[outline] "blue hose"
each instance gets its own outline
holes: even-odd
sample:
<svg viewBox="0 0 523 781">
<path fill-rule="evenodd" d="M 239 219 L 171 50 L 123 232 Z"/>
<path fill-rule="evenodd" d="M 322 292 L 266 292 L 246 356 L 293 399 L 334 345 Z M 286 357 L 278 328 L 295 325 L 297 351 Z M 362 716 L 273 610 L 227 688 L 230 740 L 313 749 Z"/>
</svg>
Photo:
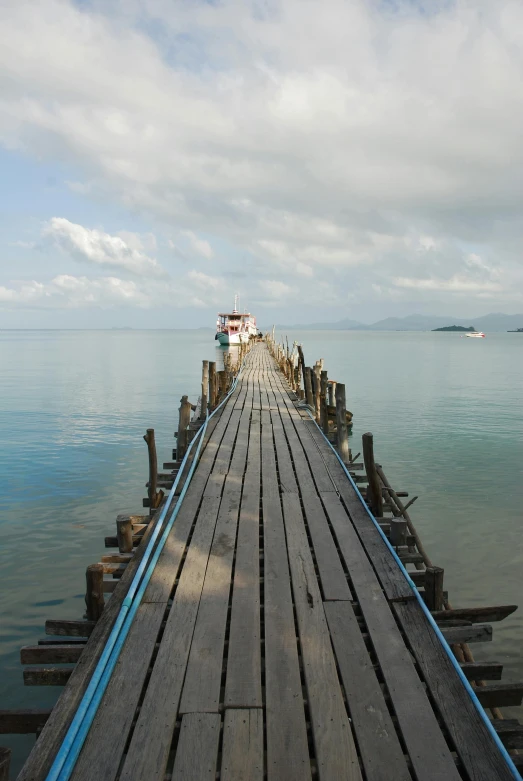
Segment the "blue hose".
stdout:
<svg viewBox="0 0 523 781">
<path fill-rule="evenodd" d="M 436 622 L 417 588 L 396 552 L 368 507 L 345 464 L 336 450 L 316 422 L 309 408 L 305 405 L 304 407 L 338 460 L 356 493 L 360 501 L 394 558 L 416 597 L 422 609 L 459 676 L 472 701 L 506 763 L 511 773 L 516 781 L 521 781 L 521 777 L 513 761 L 492 725 L 475 692 L 465 675 Z"/>
<path fill-rule="evenodd" d="M 71 775 L 108 684 L 122 648 L 153 572 L 179 511 L 196 467 L 208 422 L 228 400 L 235 389 L 243 369 L 242 364 L 228 394 L 210 415 L 206 414 L 204 425 L 199 430 L 189 446 L 167 499 L 130 586 L 90 681 L 46 778 L 46 781 L 67 781 Z M 161 538 L 151 559 L 151 553 L 171 504 L 177 487 L 192 448 L 198 440 L 197 450 L 177 503 L 166 525 Z M 147 566 L 144 576 L 140 579 Z"/>
</svg>

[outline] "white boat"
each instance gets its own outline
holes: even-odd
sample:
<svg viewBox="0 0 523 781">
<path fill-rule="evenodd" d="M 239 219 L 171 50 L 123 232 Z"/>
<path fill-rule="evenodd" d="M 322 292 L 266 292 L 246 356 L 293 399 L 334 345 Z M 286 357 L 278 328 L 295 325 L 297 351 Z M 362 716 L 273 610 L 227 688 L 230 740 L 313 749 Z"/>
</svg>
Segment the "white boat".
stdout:
<svg viewBox="0 0 523 781">
<path fill-rule="evenodd" d="M 248 342 L 251 336 L 257 336 L 256 318 L 248 312 L 240 313 L 237 308 L 238 298 L 236 294 L 234 304 L 234 310 L 230 313 L 219 313 L 218 316 L 215 339 L 217 339 L 221 345 L 236 345 L 244 342 Z"/>
<path fill-rule="evenodd" d="M 465 334 L 466 337 L 471 338 L 485 338 L 485 334 L 482 332 L 469 332 Z"/>
</svg>

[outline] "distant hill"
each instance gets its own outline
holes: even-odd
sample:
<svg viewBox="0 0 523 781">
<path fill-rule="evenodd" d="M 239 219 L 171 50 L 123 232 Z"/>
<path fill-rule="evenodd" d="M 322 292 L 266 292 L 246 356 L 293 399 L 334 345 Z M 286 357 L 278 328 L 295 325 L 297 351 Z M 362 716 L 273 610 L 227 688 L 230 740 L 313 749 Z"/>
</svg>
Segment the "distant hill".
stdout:
<svg viewBox="0 0 523 781">
<path fill-rule="evenodd" d="M 431 316 L 416 314 L 410 315 L 403 318 L 392 317 L 381 320 L 371 324 L 363 324 L 355 320 L 345 319 L 329 323 L 322 322 L 309 324 L 287 325 L 279 325 L 275 328 L 280 332 L 288 330 L 359 330 L 382 331 L 430 331 L 446 327 L 449 321 L 453 321 L 456 326 L 463 326 L 469 331 L 471 319 L 475 323 L 476 329 L 486 332 L 502 332 L 523 327 L 523 314 L 509 315 L 498 313 L 491 313 L 481 317 L 464 319 L 439 316 Z"/>
<path fill-rule="evenodd" d="M 439 327 L 441 328 L 432 329 L 433 332 L 475 332 L 476 330 L 474 326 L 467 327 L 463 326 L 451 325 L 453 326 Z"/>
</svg>

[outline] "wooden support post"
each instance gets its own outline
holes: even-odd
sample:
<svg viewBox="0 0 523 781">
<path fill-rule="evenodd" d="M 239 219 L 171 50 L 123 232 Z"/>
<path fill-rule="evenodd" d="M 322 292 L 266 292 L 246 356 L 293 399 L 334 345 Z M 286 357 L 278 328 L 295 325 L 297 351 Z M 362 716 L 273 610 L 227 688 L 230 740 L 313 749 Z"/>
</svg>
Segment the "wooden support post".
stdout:
<svg viewBox="0 0 523 781">
<path fill-rule="evenodd" d="M 154 511 L 159 505 L 164 495 L 163 491 L 157 491 L 157 477 L 158 471 L 154 429 L 147 429 L 147 433 L 143 436 L 148 448 L 149 467 L 148 496 L 148 505 L 150 509 L 151 516 Z"/>
<path fill-rule="evenodd" d="M 310 367 L 305 367 L 304 372 L 304 377 L 305 397 L 307 405 L 313 408 L 314 404 L 312 386 L 312 371 Z"/>
<path fill-rule="evenodd" d="M 216 362 L 210 360 L 209 365 L 209 404 L 211 411 L 216 405 L 217 387 L 216 366 Z"/>
<path fill-rule="evenodd" d="M 298 345 L 299 366 L 301 370 L 301 375 L 303 380 L 304 386 L 304 391 L 305 389 L 305 374 L 306 370 L 303 350 L 301 345 Z"/>
<path fill-rule="evenodd" d="M 329 406 L 334 407 L 335 405 L 335 396 L 336 382 L 334 381 L 330 381 L 328 385 L 328 402 Z"/>
<path fill-rule="evenodd" d="M 200 418 L 204 420 L 206 418 L 208 405 L 209 385 L 209 360 L 202 360 L 202 372 L 201 395 Z"/>
<path fill-rule="evenodd" d="M 186 394 L 181 399 L 181 404 L 179 410 L 179 419 L 177 439 L 177 446 L 176 453 L 178 462 L 182 461 L 185 454 L 188 444 L 187 429 L 190 423 L 191 411 L 191 405 Z"/>
<path fill-rule="evenodd" d="M 407 529 L 407 520 L 400 518 L 393 518 L 390 523 L 390 542 L 395 547 L 406 545 Z"/>
<path fill-rule="evenodd" d="M 225 370 L 218 372 L 219 386 L 219 397 L 221 401 L 227 392 L 227 371 Z"/>
<path fill-rule="evenodd" d="M 86 572 L 86 593 L 85 597 L 86 607 L 86 618 L 90 621 L 97 621 L 103 612 L 104 606 L 103 577 L 103 564 L 99 563 L 88 565 Z"/>
<path fill-rule="evenodd" d="M 443 606 L 443 585 L 444 569 L 439 567 L 428 567 L 425 571 L 425 577 L 424 582 L 425 592 L 424 597 L 428 608 L 432 611 L 442 610 Z"/>
<path fill-rule="evenodd" d="M 320 390 L 320 413 L 322 430 L 326 436 L 329 432 L 328 407 L 327 389 L 328 385 L 328 372 L 324 370 L 321 371 Z"/>
<path fill-rule="evenodd" d="M 0 747 L 0 781 L 9 781 L 10 769 L 11 749 L 6 747 Z"/>
<path fill-rule="evenodd" d="M 369 481 L 367 495 L 369 502 L 370 508 L 375 517 L 383 517 L 383 503 L 382 492 L 378 474 L 376 468 L 373 449 L 373 434 L 367 431 L 362 437 L 364 462 L 368 480 Z"/>
<path fill-rule="evenodd" d="M 336 414 L 337 436 L 337 443 L 338 451 L 344 463 L 349 463 L 350 459 L 350 453 L 348 443 L 348 433 L 346 419 L 346 410 L 345 385 L 341 383 L 337 383 L 336 388 Z"/>
<path fill-rule="evenodd" d="M 321 423 L 321 366 L 319 361 L 317 361 L 314 368 L 314 401 L 316 422 L 319 424 Z"/>
<path fill-rule="evenodd" d="M 118 546 L 120 553 L 131 553 L 133 549 L 133 525 L 131 519 L 128 517 L 121 519 L 117 519 L 116 523 L 117 527 L 117 536 Z"/>
</svg>

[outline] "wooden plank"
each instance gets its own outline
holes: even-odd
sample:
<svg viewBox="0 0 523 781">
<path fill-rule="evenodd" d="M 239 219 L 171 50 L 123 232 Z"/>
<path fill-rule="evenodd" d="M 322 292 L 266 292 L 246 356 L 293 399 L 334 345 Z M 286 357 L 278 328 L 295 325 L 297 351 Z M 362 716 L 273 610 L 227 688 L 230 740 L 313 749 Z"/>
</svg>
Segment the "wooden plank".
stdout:
<svg viewBox="0 0 523 781">
<path fill-rule="evenodd" d="M 502 759 L 483 721 L 466 691 L 442 645 L 430 625 L 420 605 L 416 602 L 396 603 L 392 607 L 408 639 L 423 676 L 454 744 L 468 776 L 476 781 L 507 781 L 513 777 Z"/>
<path fill-rule="evenodd" d="M 222 665 L 232 569 L 240 501 L 240 491 L 236 476 L 226 480 L 214 538 L 204 583 L 199 611 L 190 652 L 180 706 L 180 713 L 203 712 L 218 712 L 222 671 Z"/>
<path fill-rule="evenodd" d="M 76 663 L 79 659 L 82 652 L 85 646 L 80 644 L 72 645 L 53 645 L 49 646 L 44 645 L 30 646 L 25 646 L 20 649 L 20 656 L 21 664 L 42 664 L 65 663 Z"/>
<path fill-rule="evenodd" d="M 334 494 L 329 492 L 321 495 L 347 567 L 393 704 L 402 734 L 414 768 L 420 778 L 448 780 L 459 778 L 453 759 L 442 735 L 436 718 L 410 656 L 373 569 L 352 525 L 348 520 L 345 509 Z M 429 767 L 431 775 L 426 775 Z"/>
<path fill-rule="evenodd" d="M 481 680 L 500 680 L 502 676 L 503 665 L 498 662 L 469 662 L 465 663 L 460 663 L 460 667 L 468 680 L 480 681 Z"/>
<path fill-rule="evenodd" d="M 74 667 L 50 666 L 40 667 L 26 667 L 23 671 L 23 677 L 24 685 L 41 686 L 62 686 L 66 684 L 73 671 Z"/>
<path fill-rule="evenodd" d="M 458 620 L 461 619 L 475 623 L 500 621 L 503 620 L 517 610 L 517 605 L 508 605 L 504 606 L 480 607 L 435 611 L 431 614 L 436 621 L 454 619 Z"/>
<path fill-rule="evenodd" d="M 297 615 L 306 684 L 318 771 L 322 781 L 332 781 L 342 778 L 348 781 L 361 778 L 357 754 L 341 691 L 320 593 L 310 552 L 298 495 L 288 493 L 281 495 L 295 605 Z"/>
<path fill-rule="evenodd" d="M 224 718 L 222 759 L 220 774 L 220 781 L 263 781 L 264 767 L 263 738 L 263 711 L 259 709 L 227 709 Z"/>
<path fill-rule="evenodd" d="M 271 427 L 278 461 L 278 469 L 280 488 L 282 492 L 287 492 L 298 493 L 298 486 L 291 461 L 289 457 L 287 444 L 281 419 L 278 412 L 274 409 L 270 414 Z"/>
<path fill-rule="evenodd" d="M 99 781 L 112 781 L 116 776 L 128 737 L 145 678 L 151 661 L 166 606 L 160 603 L 141 603 L 110 680 L 101 705 L 96 714 L 71 777 L 75 781 L 95 779 Z M 110 746 L 110 751 L 100 749 L 105 746 Z"/>
<path fill-rule="evenodd" d="M 345 692 L 351 719 L 360 752 L 367 781 L 410 781 L 411 776 L 381 689 L 350 602 L 326 602 L 324 608 Z"/>
<path fill-rule="evenodd" d="M 172 781 L 209 781 L 215 778 L 221 718 L 219 714 L 201 713 L 189 713 L 182 718 L 179 740 L 176 753 L 172 777 Z"/>
<path fill-rule="evenodd" d="M 45 631 L 48 635 L 77 637 L 88 638 L 92 633 L 96 625 L 95 621 L 50 619 L 45 622 Z"/>
<path fill-rule="evenodd" d="M 202 507 L 171 607 L 158 653 L 145 694 L 120 777 L 124 781 L 144 779 L 163 779 L 171 745 L 186 667 L 210 551 L 220 499 L 213 496 L 203 499 Z"/>
<path fill-rule="evenodd" d="M 11 710 L 0 710 L 0 734 L 26 734 L 35 733 L 44 726 L 51 713 L 51 709 L 15 709 Z"/>
<path fill-rule="evenodd" d="M 507 749 L 523 749 L 523 728 L 516 719 L 496 719 L 492 721 L 492 725 L 500 738 Z"/>
<path fill-rule="evenodd" d="M 225 707 L 262 707 L 261 670 L 259 552 L 260 516 L 260 427 L 261 423 L 259 411 L 253 411 L 250 429 L 248 459 L 239 517 L 231 614 L 225 697 Z"/>
<path fill-rule="evenodd" d="M 384 591 L 389 599 L 413 599 L 412 590 L 383 539 L 367 513 L 358 495 L 346 476 L 338 460 L 329 448 L 316 424 L 312 422 L 304 424 L 307 430 L 318 446 L 335 481 L 338 490 L 352 522 L 378 576 Z M 326 496 L 329 492 L 321 493 Z"/>
<path fill-rule="evenodd" d="M 262 495 L 264 542 L 264 592 L 267 764 L 267 781 L 311 781 L 311 772 L 293 611 L 289 569 L 282 513 L 278 486 L 270 416 L 269 412 L 262 411 L 262 475 L 263 491 Z"/>
<path fill-rule="evenodd" d="M 474 690 L 479 701 L 485 708 L 500 707 L 516 707 L 521 705 L 523 700 L 523 683 L 509 683 L 505 684 L 499 683 L 490 683 L 482 686 L 473 686 Z"/>
<path fill-rule="evenodd" d="M 447 642 L 451 644 L 492 641 L 492 626 L 485 624 L 476 624 L 476 625 L 449 627 L 441 627 L 441 631 Z"/>
</svg>

